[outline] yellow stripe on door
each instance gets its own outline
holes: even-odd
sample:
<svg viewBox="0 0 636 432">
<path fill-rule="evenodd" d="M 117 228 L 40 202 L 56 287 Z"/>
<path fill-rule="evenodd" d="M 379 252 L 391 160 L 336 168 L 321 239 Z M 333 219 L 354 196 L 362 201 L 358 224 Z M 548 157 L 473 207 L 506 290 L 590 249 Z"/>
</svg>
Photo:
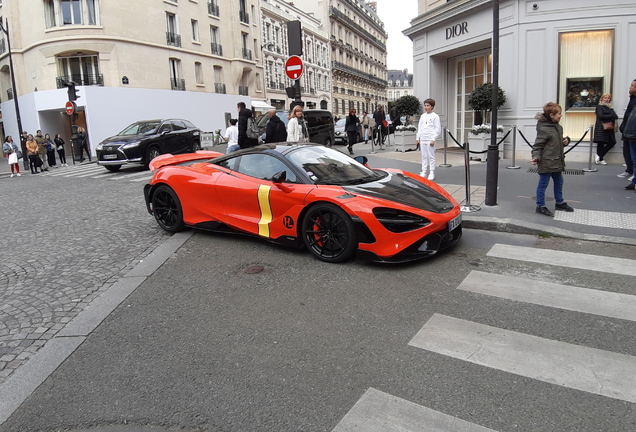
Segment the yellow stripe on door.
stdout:
<svg viewBox="0 0 636 432">
<path fill-rule="evenodd" d="M 272 220 L 272 213 L 270 204 L 269 197 L 271 186 L 260 185 L 258 191 L 258 199 L 259 205 L 261 212 L 261 217 L 258 223 L 259 232 L 258 233 L 260 236 L 269 237 L 269 224 Z"/>
</svg>

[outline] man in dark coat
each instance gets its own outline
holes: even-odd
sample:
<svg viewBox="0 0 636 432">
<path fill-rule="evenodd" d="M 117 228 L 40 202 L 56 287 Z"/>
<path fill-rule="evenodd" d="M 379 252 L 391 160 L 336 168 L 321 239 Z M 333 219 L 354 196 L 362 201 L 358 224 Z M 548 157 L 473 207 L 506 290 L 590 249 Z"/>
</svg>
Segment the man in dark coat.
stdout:
<svg viewBox="0 0 636 432">
<path fill-rule="evenodd" d="M 377 126 L 375 126 L 381 130 L 382 140 L 381 144 L 384 144 L 386 137 L 388 133 L 388 128 L 384 127 L 383 125 L 383 121 L 386 120 L 386 116 L 384 110 L 384 108 L 380 105 L 377 110 L 373 115 L 373 117 L 375 121 Z"/>
<path fill-rule="evenodd" d="M 621 178 L 626 178 L 632 182 L 625 189 L 634 189 L 636 182 L 634 175 L 634 162 L 636 162 L 631 151 L 630 141 L 622 137 L 623 141 L 623 154 L 626 165 L 626 171 L 617 176 Z M 628 119 L 632 110 L 636 108 L 636 80 L 633 80 L 630 87 L 629 92 L 630 98 L 619 129 L 622 135 Z M 631 144 L 636 146 L 636 141 Z"/>
<path fill-rule="evenodd" d="M 246 133 L 248 120 L 253 114 L 251 110 L 247 108 L 244 102 L 240 102 L 236 105 L 239 112 L 238 117 L 238 143 L 240 148 L 243 149 L 255 146 L 259 144 L 258 139 L 249 138 Z"/>
<path fill-rule="evenodd" d="M 284 142 L 287 140 L 287 132 L 286 127 L 282 120 L 276 114 L 276 110 L 269 110 L 268 115 L 269 119 L 267 124 L 266 133 L 265 143 L 269 143 Z"/>
</svg>

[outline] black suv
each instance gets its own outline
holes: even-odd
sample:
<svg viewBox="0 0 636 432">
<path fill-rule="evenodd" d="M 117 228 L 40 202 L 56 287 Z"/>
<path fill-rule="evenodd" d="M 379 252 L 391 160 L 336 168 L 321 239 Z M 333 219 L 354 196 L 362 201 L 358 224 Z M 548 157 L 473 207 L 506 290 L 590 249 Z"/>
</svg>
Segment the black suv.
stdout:
<svg viewBox="0 0 636 432">
<path fill-rule="evenodd" d="M 335 134 L 333 117 L 331 112 L 326 110 L 312 109 L 303 110 L 303 115 L 307 123 L 310 142 L 320 144 L 331 147 L 335 140 Z M 283 121 L 286 127 L 288 123 L 288 111 L 276 111 L 276 115 Z M 269 119 L 266 113 L 259 119 L 258 124 L 259 127 L 265 128 Z"/>
<path fill-rule="evenodd" d="M 147 166 L 151 160 L 160 155 L 168 153 L 175 154 L 193 152 L 201 149 L 200 139 L 201 131 L 189 121 L 181 119 L 160 119 L 141 121 L 134 123 L 115 136 L 106 139 L 96 146 L 97 163 L 110 171 L 118 171 L 125 164 L 141 164 Z"/>
</svg>

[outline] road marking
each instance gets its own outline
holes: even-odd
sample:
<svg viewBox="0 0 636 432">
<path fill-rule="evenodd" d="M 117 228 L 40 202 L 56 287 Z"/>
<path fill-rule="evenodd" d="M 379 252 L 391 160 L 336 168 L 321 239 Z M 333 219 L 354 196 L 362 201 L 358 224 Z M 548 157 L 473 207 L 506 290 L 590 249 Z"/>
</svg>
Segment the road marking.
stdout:
<svg viewBox="0 0 636 432">
<path fill-rule="evenodd" d="M 580 253 L 568 252 L 519 246 L 515 246 L 499 244 L 495 244 L 486 255 L 489 256 L 543 264 L 547 264 L 593 271 L 632 276 L 636 276 L 636 261 L 634 260 L 593 255 Z"/>
<path fill-rule="evenodd" d="M 441 315 L 435 314 L 408 344 L 412 346 L 480 365 L 553 384 L 629 402 L 636 403 L 636 357 L 547 339 Z"/>
<path fill-rule="evenodd" d="M 333 430 L 333 432 L 393 432 L 416 431 L 454 432 L 458 431 L 467 432 L 495 432 L 492 430 L 428 408 L 380 391 L 370 387 Z"/>
<path fill-rule="evenodd" d="M 259 232 L 258 233 L 260 236 L 269 237 L 270 234 L 269 229 L 269 224 L 272 220 L 272 215 L 269 197 L 271 186 L 264 185 L 260 185 L 258 191 L 258 197 L 259 207 L 261 211 L 261 217 L 258 223 Z"/>
<path fill-rule="evenodd" d="M 477 271 L 471 271 L 457 289 L 501 298 L 551 307 L 632 321 L 636 321 L 636 296 L 579 287 L 564 285 L 538 280 L 493 274 Z"/>
</svg>

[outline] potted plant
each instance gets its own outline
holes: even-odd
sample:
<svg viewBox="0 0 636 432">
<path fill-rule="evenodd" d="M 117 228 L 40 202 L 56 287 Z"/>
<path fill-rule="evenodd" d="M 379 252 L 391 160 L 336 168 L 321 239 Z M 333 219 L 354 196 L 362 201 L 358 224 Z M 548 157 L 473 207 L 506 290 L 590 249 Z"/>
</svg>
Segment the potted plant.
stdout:
<svg viewBox="0 0 636 432">
<path fill-rule="evenodd" d="M 473 124 L 477 125 L 485 123 L 487 114 L 492 111 L 492 103 L 493 83 L 485 83 L 476 87 L 469 96 L 468 103 L 469 106 L 475 113 Z M 499 86 L 498 91 L 498 103 L 497 108 L 501 107 L 506 101 L 505 93 Z"/>
<path fill-rule="evenodd" d="M 405 95 L 396 100 L 393 106 L 398 116 L 405 116 L 410 117 L 420 113 L 422 109 L 421 103 L 417 97 L 412 95 Z M 400 150 L 404 152 L 404 146 L 409 145 L 416 146 L 415 140 L 417 128 L 415 125 L 402 125 L 396 127 L 395 141 L 396 147 L 396 151 Z"/>
<path fill-rule="evenodd" d="M 482 151 L 487 150 L 489 144 L 491 140 L 491 125 L 487 123 L 473 126 L 468 136 L 468 140 L 471 151 Z M 497 133 L 498 141 L 503 135 L 504 130 L 502 125 L 497 125 L 496 129 Z"/>
</svg>

